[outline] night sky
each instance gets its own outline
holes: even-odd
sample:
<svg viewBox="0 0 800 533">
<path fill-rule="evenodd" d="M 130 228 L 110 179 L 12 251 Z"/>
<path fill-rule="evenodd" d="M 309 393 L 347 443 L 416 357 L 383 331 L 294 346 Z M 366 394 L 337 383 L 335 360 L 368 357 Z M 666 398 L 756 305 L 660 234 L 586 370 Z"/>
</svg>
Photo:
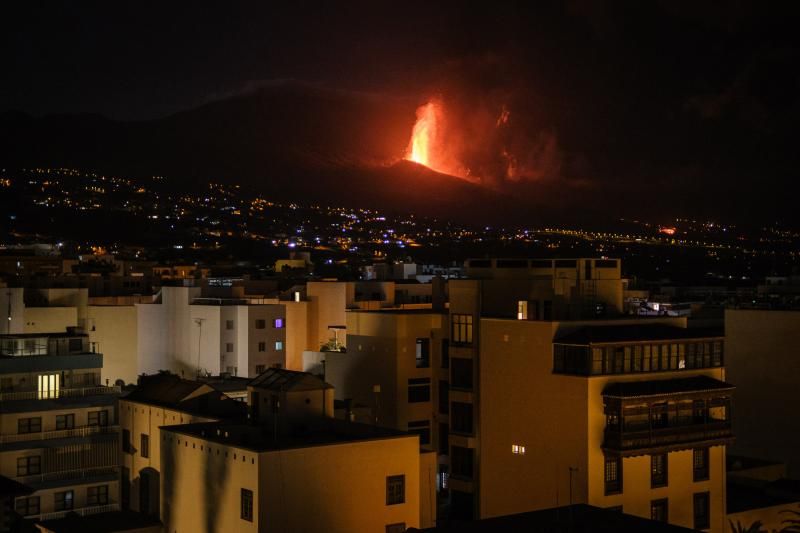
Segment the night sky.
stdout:
<svg viewBox="0 0 800 533">
<path fill-rule="evenodd" d="M 792 192 L 798 160 L 794 131 L 800 114 L 800 42 L 797 13 L 772 2 L 558 2 L 483 3 L 407 2 L 245 3 L 239 9 L 166 3 L 115 5 L 50 3 L 1 16 L 3 82 L 0 86 L 0 111 L 22 111 L 36 116 L 55 113 L 96 113 L 122 120 L 153 119 L 233 95 L 258 85 L 299 81 L 316 87 L 408 99 L 417 105 L 434 95 L 445 95 L 459 111 L 509 106 L 514 123 L 536 157 L 536 178 L 572 190 L 603 189 L 645 206 L 662 198 L 694 198 L 686 208 L 722 203 L 708 212 L 734 216 L 744 213 L 779 220 L 794 217 Z"/>
</svg>

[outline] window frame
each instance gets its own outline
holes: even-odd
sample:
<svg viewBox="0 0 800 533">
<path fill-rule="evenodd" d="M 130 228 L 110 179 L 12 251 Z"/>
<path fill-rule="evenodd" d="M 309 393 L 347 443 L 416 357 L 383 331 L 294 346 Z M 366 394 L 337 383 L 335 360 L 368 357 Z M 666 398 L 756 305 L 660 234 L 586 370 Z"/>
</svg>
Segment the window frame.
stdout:
<svg viewBox="0 0 800 533">
<path fill-rule="evenodd" d="M 140 446 L 139 453 L 142 458 L 150 458 L 150 444 L 149 435 L 141 432 L 140 437 Z"/>
<path fill-rule="evenodd" d="M 704 491 L 693 494 L 693 527 L 697 530 L 705 530 L 711 528 L 711 504 L 710 491 Z M 702 510 L 703 514 L 698 514 L 698 509 Z M 702 504 L 702 506 L 698 506 L 698 502 Z"/>
<path fill-rule="evenodd" d="M 58 512 L 61 511 L 67 511 L 74 510 L 75 501 L 74 494 L 74 489 L 69 489 L 71 490 L 62 491 L 54 493 L 54 511 Z"/>
<path fill-rule="evenodd" d="M 604 465 L 604 493 L 607 497 L 609 495 L 620 494 L 623 492 L 623 458 L 616 456 L 605 456 Z M 615 474 L 614 479 L 610 481 L 609 475 L 612 470 Z M 615 465 L 610 469 L 611 464 Z"/>
<path fill-rule="evenodd" d="M 386 476 L 386 506 L 404 504 L 406 500 L 405 479 L 405 474 L 398 475 Z"/>
<path fill-rule="evenodd" d="M 241 488 L 240 495 L 240 518 L 253 523 L 254 509 L 254 498 L 253 491 L 245 488 Z"/>
<path fill-rule="evenodd" d="M 650 466 L 651 488 L 658 488 L 667 487 L 669 479 L 668 478 L 668 463 L 669 453 L 662 453 L 658 454 L 650 454 Z M 656 472 L 656 466 L 658 459 L 656 458 L 663 458 L 662 467 L 663 472 L 660 473 Z"/>
</svg>

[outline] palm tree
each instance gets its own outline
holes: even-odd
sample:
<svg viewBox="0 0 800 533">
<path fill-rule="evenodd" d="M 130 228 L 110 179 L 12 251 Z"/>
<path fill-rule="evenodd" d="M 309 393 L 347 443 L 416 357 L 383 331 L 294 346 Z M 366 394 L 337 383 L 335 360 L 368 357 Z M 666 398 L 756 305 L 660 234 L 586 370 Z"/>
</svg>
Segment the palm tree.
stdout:
<svg viewBox="0 0 800 533">
<path fill-rule="evenodd" d="M 730 525 L 732 533 L 768 533 L 762 529 L 763 525 L 762 521 L 757 521 L 753 523 L 748 527 L 743 526 L 739 520 L 734 524 L 733 520 L 729 520 Z"/>
</svg>

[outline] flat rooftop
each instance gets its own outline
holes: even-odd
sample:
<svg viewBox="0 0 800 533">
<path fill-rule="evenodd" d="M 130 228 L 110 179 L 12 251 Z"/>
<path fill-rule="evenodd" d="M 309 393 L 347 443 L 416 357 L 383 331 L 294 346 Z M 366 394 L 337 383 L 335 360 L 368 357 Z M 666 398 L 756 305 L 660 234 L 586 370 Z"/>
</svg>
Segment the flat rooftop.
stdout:
<svg viewBox="0 0 800 533">
<path fill-rule="evenodd" d="M 553 343 L 560 344 L 584 345 L 610 343 L 660 341 L 688 340 L 714 338 L 724 339 L 724 331 L 720 328 L 685 328 L 660 324 L 621 324 L 619 325 L 586 326 L 576 331 L 561 336 L 555 339 Z"/>
<path fill-rule="evenodd" d="M 245 423 L 217 422 L 161 426 L 163 430 L 192 437 L 203 439 L 210 442 L 242 448 L 257 452 L 322 446 L 343 443 L 413 437 L 417 436 L 408 433 L 392 429 L 328 418 L 319 418 L 292 424 L 283 423 L 275 434 L 272 422 L 252 424 Z"/>
</svg>

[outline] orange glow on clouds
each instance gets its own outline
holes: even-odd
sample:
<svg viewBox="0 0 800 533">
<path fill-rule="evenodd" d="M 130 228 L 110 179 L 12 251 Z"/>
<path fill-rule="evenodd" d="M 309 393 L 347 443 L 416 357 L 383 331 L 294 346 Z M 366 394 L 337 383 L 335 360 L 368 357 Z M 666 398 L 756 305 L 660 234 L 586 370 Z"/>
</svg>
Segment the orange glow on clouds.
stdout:
<svg viewBox="0 0 800 533">
<path fill-rule="evenodd" d="M 661 227 L 659 230 L 660 232 L 665 234 L 668 235 L 673 235 L 677 232 L 675 227 Z"/>
</svg>

